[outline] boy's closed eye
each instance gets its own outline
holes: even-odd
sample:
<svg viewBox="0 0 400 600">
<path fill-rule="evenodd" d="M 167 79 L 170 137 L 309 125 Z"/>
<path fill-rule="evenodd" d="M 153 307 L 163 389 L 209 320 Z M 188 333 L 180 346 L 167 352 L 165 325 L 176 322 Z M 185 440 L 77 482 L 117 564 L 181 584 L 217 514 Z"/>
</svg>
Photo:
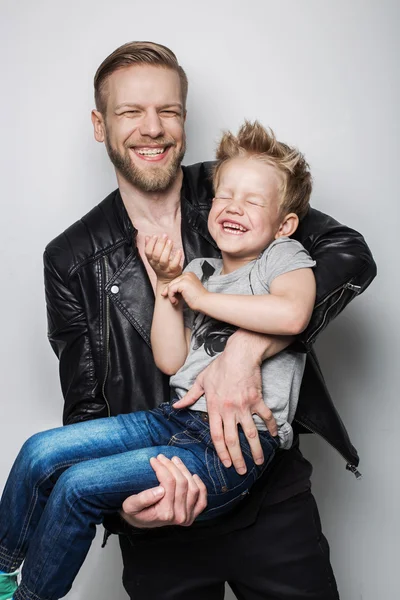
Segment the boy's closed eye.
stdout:
<svg viewBox="0 0 400 600">
<path fill-rule="evenodd" d="M 260 200 L 254 199 L 249 199 L 245 201 L 247 202 L 245 203 L 249 204 L 253 206 L 257 206 L 262 208 L 266 206 L 266 204 Z"/>
</svg>

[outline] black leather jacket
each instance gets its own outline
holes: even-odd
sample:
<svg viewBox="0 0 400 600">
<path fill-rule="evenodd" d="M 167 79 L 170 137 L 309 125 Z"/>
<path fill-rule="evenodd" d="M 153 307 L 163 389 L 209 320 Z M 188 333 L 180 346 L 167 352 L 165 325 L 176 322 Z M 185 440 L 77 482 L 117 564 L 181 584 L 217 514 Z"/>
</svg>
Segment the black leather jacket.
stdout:
<svg viewBox="0 0 400 600">
<path fill-rule="evenodd" d="M 126 212 L 119 191 L 114 191 L 102 202 L 48 245 L 44 257 L 49 340 L 60 361 L 60 378 L 65 401 L 64 423 L 68 424 L 88 419 L 151 408 L 169 398 L 168 377 L 162 374 L 154 364 L 150 344 L 150 332 L 154 301 L 154 294 L 145 269 L 135 245 L 135 231 Z M 359 459 L 331 399 L 312 347 L 317 336 L 327 325 L 354 297 L 364 291 L 376 274 L 376 265 L 362 236 L 317 210 L 311 209 L 295 234 L 316 261 L 317 301 L 310 324 L 297 343 L 307 352 L 307 362 L 295 422 L 298 431 L 311 431 L 319 434 L 343 455 L 350 468 L 355 469 Z M 182 239 L 187 263 L 196 257 L 218 256 L 219 252 L 207 230 L 207 219 L 212 193 L 209 171 L 212 163 L 201 163 L 183 168 L 184 176 L 181 197 L 182 219 Z"/>
</svg>

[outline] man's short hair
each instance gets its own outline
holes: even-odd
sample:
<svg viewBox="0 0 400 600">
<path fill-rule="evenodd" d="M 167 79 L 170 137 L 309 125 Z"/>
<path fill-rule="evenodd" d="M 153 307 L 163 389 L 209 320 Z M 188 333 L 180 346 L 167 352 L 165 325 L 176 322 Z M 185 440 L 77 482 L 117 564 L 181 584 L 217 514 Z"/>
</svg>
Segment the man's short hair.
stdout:
<svg viewBox="0 0 400 600">
<path fill-rule="evenodd" d="M 107 100 L 104 88 L 108 78 L 112 73 L 119 69 L 133 65 L 152 65 L 170 69 L 178 73 L 180 79 L 183 108 L 185 109 L 188 89 L 188 80 L 185 72 L 178 62 L 176 55 L 167 47 L 153 42 L 139 41 L 133 41 L 125 44 L 118 48 L 107 57 L 101 64 L 97 70 L 94 79 L 95 101 L 96 107 L 103 115 L 106 112 Z"/>
<path fill-rule="evenodd" d="M 280 191 L 281 200 L 280 209 L 282 215 L 293 212 L 298 215 L 299 219 L 303 218 L 307 212 L 312 189 L 312 179 L 309 166 L 304 157 L 297 149 L 289 146 L 277 140 L 272 129 L 263 127 L 258 121 L 253 122 L 245 121 L 236 136 L 229 132 L 224 133 L 218 146 L 216 155 L 217 161 L 213 174 L 214 189 L 217 188 L 222 167 L 230 160 L 236 158 L 254 158 L 275 167 L 281 180 Z"/>
</svg>

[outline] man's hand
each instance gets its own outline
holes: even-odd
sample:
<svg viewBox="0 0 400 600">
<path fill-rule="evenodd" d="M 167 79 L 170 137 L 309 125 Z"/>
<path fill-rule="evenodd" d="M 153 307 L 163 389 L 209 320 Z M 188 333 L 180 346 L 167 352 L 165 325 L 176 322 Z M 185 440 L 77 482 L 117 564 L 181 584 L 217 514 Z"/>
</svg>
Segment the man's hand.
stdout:
<svg viewBox="0 0 400 600">
<path fill-rule="evenodd" d="M 165 233 L 160 237 L 154 235 L 150 237 L 146 235 L 145 242 L 145 254 L 149 263 L 155 272 L 159 281 L 164 283 L 168 283 L 177 277 L 183 272 L 180 264 L 182 256 L 181 250 L 173 251 L 173 242 Z"/>
<path fill-rule="evenodd" d="M 257 430 L 253 420 L 253 414 L 260 415 L 272 436 L 277 434 L 276 422 L 271 412 L 265 404 L 262 397 L 261 362 L 284 349 L 294 340 L 290 337 L 267 336 L 240 330 L 231 336 L 224 351 L 198 376 L 194 385 L 182 399 L 173 405 L 177 408 L 190 406 L 204 394 L 206 396 L 212 440 L 219 457 L 227 468 L 233 464 L 238 473 L 242 474 L 247 471 L 239 443 L 238 424 L 240 424 L 248 440 L 255 463 L 262 464 L 264 458 Z"/>
<path fill-rule="evenodd" d="M 167 295 L 173 305 L 178 303 L 177 295 L 182 297 L 190 308 L 195 311 L 202 310 L 202 306 L 201 302 L 209 293 L 195 274 L 191 272 L 185 272 L 170 283 L 168 285 L 162 293 L 165 298 Z"/>
<path fill-rule="evenodd" d="M 121 513 L 122 517 L 132 526 L 140 528 L 153 528 L 171 525 L 189 526 L 205 508 L 207 504 L 207 493 L 205 485 L 197 475 L 192 475 L 179 458 L 175 457 L 171 460 L 160 454 L 157 458 L 152 458 L 150 462 L 160 484 L 157 488 L 146 490 L 136 495 L 131 496 L 124 501 Z"/>
</svg>

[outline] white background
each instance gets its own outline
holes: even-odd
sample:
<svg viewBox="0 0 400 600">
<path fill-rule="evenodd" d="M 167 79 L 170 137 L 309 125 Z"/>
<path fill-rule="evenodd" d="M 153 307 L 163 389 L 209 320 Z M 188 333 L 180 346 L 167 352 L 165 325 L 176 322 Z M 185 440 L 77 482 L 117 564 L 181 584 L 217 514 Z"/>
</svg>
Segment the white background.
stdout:
<svg viewBox="0 0 400 600">
<path fill-rule="evenodd" d="M 41 254 L 46 243 L 86 212 L 115 187 L 114 175 L 103 147 L 94 142 L 90 122 L 93 74 L 102 59 L 118 46 L 129 40 L 151 40 L 166 44 L 176 52 L 190 79 L 187 163 L 211 159 L 222 127 L 236 129 L 244 117 L 258 119 L 274 128 L 280 140 L 297 145 L 308 157 L 316 181 L 312 204 L 364 233 L 377 261 L 380 273 L 370 289 L 352 304 L 321 337 L 317 348 L 330 390 L 362 458 L 363 481 L 357 482 L 345 469 L 344 461 L 320 439 L 306 439 L 302 447 L 315 466 L 313 483 L 332 553 L 332 561 L 343 600 L 393 600 L 398 594 L 399 477 L 398 472 L 399 370 L 398 253 L 399 93 L 399 3 L 394 1 L 340 0 L 187 1 L 69 0 L 0 0 L 1 73 L 0 122 L 1 140 L 1 337 L 0 488 L 23 440 L 35 431 L 60 425 L 62 409 L 56 359 L 47 342 Z M 68 599 L 123 600 L 126 596 L 120 583 L 121 563 L 115 537 L 102 552 L 98 537 Z"/>
</svg>

